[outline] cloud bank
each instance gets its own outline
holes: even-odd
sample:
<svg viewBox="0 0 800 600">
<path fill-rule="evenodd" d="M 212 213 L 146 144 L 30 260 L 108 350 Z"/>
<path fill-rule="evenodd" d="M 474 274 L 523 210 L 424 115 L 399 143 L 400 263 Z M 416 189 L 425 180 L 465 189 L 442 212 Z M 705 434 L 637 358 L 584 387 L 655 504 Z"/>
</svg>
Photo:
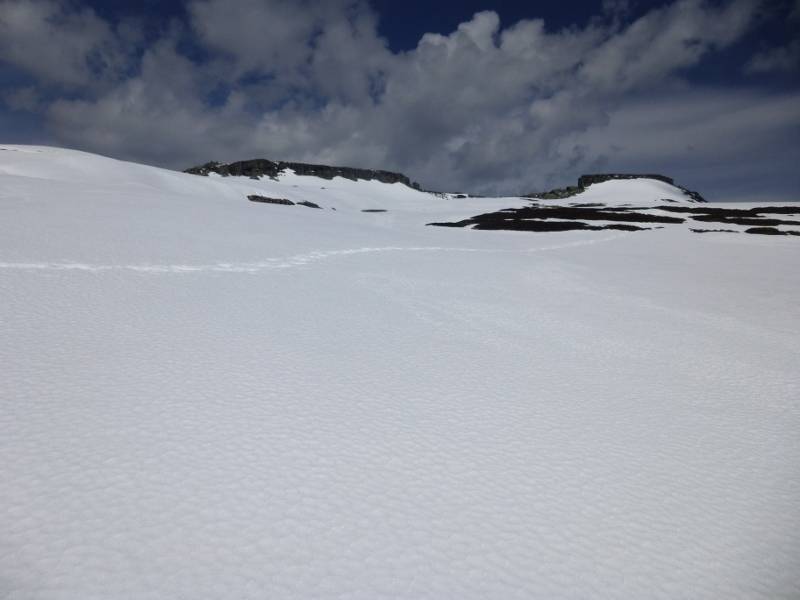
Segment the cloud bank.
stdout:
<svg viewBox="0 0 800 600">
<path fill-rule="evenodd" d="M 411 51 L 393 51 L 379 33 L 379 16 L 367 2 L 356 0 L 196 0 L 186 3 L 185 17 L 149 26 L 136 20 L 108 22 L 84 5 L 66 0 L 0 0 L 0 59 L 20 83 L 2 86 L 6 110 L 38 115 L 54 143 L 179 169 L 202 161 L 263 157 L 401 170 L 430 188 L 491 193 L 522 193 L 571 182 L 579 173 L 597 170 L 661 170 L 717 199 L 787 198 L 800 183 L 792 165 L 799 163 L 800 95 L 795 89 L 767 90 L 749 84 L 723 88 L 697 77 L 705 63 L 752 32 L 763 6 L 755 0 L 680 0 L 626 21 L 624 4 L 614 3 L 584 26 L 553 31 L 542 20 L 523 20 L 502 28 L 497 12 L 479 12 L 448 35 L 426 33 Z M 790 69 L 795 46 L 765 50 L 742 66 L 743 80 L 775 68 Z"/>
</svg>

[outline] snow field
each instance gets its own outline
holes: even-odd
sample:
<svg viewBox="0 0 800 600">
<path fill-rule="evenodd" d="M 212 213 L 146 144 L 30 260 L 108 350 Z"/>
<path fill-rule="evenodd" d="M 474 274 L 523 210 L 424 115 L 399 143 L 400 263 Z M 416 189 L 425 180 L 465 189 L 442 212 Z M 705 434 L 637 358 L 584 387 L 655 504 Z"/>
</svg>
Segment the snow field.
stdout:
<svg viewBox="0 0 800 600">
<path fill-rule="evenodd" d="M 509 200 L 445 200 L 382 184 L 293 178 L 278 182 L 193 177 L 63 150 L 21 148 L 0 153 L 0 493 L 0 597 L 12 599 L 159 598 L 790 598 L 800 596 L 800 351 L 798 240 L 739 235 L 695 235 L 679 229 L 639 233 L 579 232 L 536 234 L 423 227 L 424 223 L 510 206 Z M 259 192 L 318 202 L 325 210 L 249 204 L 244 196 Z M 359 213 L 384 206 L 389 213 Z"/>
</svg>

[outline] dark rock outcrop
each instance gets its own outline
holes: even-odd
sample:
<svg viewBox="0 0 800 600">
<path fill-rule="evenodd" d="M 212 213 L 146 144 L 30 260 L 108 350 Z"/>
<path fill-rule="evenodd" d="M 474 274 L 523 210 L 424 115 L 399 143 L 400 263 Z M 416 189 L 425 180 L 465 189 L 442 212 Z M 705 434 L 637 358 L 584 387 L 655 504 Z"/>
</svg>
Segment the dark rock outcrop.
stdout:
<svg viewBox="0 0 800 600">
<path fill-rule="evenodd" d="M 566 186 L 568 187 L 554 189 L 546 192 L 527 194 L 525 197 L 547 200 L 556 200 L 565 199 L 576 195 L 584 191 L 584 188 L 576 186 Z"/>
<path fill-rule="evenodd" d="M 303 206 L 311 208 L 320 209 L 322 208 L 317 204 L 309 201 L 308 201 L 300 201 L 295 204 Z"/>
<path fill-rule="evenodd" d="M 758 206 L 746 208 L 740 208 L 718 207 L 710 205 L 702 207 L 686 206 L 657 206 L 659 210 L 682 213 L 687 213 L 699 215 L 712 215 L 721 218 L 744 217 L 758 216 L 765 214 L 800 215 L 800 203 L 796 207 L 792 206 Z"/>
<path fill-rule="evenodd" d="M 800 232 L 790 231 L 783 231 L 778 229 L 774 227 L 753 227 L 746 230 L 745 229 L 745 233 L 751 234 L 772 235 L 787 235 L 800 236 Z"/>
<path fill-rule="evenodd" d="M 279 198 L 272 198 L 264 196 L 258 195 L 248 195 L 247 198 L 252 202 L 265 203 L 291 206 L 295 204 L 293 201 L 287 199 Z"/>
<path fill-rule="evenodd" d="M 504 209 L 494 212 L 482 214 L 455 222 L 428 223 L 429 225 L 451 227 L 468 227 L 485 230 L 552 231 L 613 229 L 627 231 L 634 231 L 654 228 L 645 226 L 651 224 L 666 225 L 687 223 L 693 233 L 727 232 L 737 234 L 737 230 L 718 228 L 691 228 L 695 222 L 752 226 L 745 231 L 752 234 L 800 236 L 800 231 L 786 231 L 777 229 L 775 225 L 791 225 L 800 227 L 800 221 L 791 221 L 764 217 L 761 213 L 788 214 L 800 211 L 800 207 L 769 207 L 729 208 L 706 205 L 702 207 L 667 205 L 652 207 L 638 207 L 591 205 L 574 203 L 570 206 L 560 206 L 535 203 L 525 207 Z M 612 222 L 600 225 L 597 221 Z M 658 214 L 662 211 L 672 214 Z"/>
<path fill-rule="evenodd" d="M 614 230 L 635 231 L 649 228 L 638 226 L 645 223 L 670 224 L 684 223 L 684 219 L 670 216 L 636 212 L 636 210 L 616 207 L 572 207 L 535 205 L 514 209 L 504 209 L 496 212 L 483 214 L 454 223 L 429 223 L 435 226 L 464 227 L 471 226 L 475 229 L 496 230 L 552 231 L 616 229 Z M 588 224 L 584 221 L 612 221 L 614 224 L 600 225 Z"/>
<path fill-rule="evenodd" d="M 312 176 L 330 180 L 336 177 L 341 177 L 352 180 L 373 180 L 385 183 L 401 183 L 415 189 L 420 189 L 419 184 L 413 182 L 405 175 L 389 171 L 319 165 L 303 163 L 278 161 L 272 161 L 265 159 L 254 159 L 229 163 L 210 162 L 199 166 L 186 169 L 186 173 L 204 176 L 214 173 L 224 176 L 244 176 L 254 178 L 265 176 L 275 178 L 282 172 L 292 169 L 297 175 Z"/>
<path fill-rule="evenodd" d="M 605 230 L 636 231 L 646 230 L 650 228 L 629 224 L 593 225 L 579 221 L 516 220 L 478 220 L 474 218 L 458 222 L 448 223 L 432 223 L 428 225 L 447 227 L 462 227 L 471 226 L 477 230 L 499 230 L 545 232 L 557 232 L 577 230 L 590 230 L 594 231 Z"/>
<path fill-rule="evenodd" d="M 800 221 L 795 221 L 779 219 L 754 217 L 728 217 L 722 218 L 712 215 L 695 215 L 691 218 L 696 221 L 718 223 L 739 225 L 746 226 L 765 226 L 772 227 L 781 225 L 796 226 L 800 226 Z"/>
<path fill-rule="evenodd" d="M 689 215 L 694 221 L 746 226 L 765 227 L 774 227 L 779 225 L 796 226 L 800 227 L 800 221 L 765 217 L 763 215 L 789 215 L 800 214 L 800 206 L 796 207 L 783 206 L 739 208 L 717 207 L 709 205 L 702 207 L 672 206 L 658 206 L 658 210 Z"/>
</svg>

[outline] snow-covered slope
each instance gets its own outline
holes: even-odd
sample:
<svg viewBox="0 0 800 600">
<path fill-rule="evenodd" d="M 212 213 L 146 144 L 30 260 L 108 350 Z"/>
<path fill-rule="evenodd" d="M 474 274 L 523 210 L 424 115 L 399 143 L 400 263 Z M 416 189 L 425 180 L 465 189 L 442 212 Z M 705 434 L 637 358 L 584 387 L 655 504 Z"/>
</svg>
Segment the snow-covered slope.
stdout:
<svg viewBox="0 0 800 600">
<path fill-rule="evenodd" d="M 530 205 L 529 199 L 483 199 L 428 195 L 403 185 L 284 175 L 279 180 L 193 176 L 52 148 L 0 146 L 0 549 L 0 597 L 20 599 L 151 598 L 788 598 L 800 596 L 800 276 L 800 237 L 690 232 L 689 222 L 643 232 L 596 230 L 538 233 L 425 226 Z M 648 182 L 606 182 L 568 201 L 629 204 L 663 214 Z M 248 202 L 251 194 L 317 203 L 322 209 Z"/>
<path fill-rule="evenodd" d="M 601 203 L 611 206 L 618 206 L 627 204 L 639 206 L 656 205 L 664 204 L 668 200 L 692 202 L 691 198 L 682 189 L 664 182 L 652 179 L 632 179 L 630 180 L 613 180 L 596 183 L 587 187 L 585 191 L 571 198 L 571 200 L 587 203 Z"/>
</svg>

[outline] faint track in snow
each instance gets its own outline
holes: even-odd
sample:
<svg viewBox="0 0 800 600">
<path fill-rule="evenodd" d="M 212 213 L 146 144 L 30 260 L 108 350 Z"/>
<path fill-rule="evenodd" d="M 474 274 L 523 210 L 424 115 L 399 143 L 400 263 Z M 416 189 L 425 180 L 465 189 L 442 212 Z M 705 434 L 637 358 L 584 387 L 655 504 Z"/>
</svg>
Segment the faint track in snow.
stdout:
<svg viewBox="0 0 800 600">
<path fill-rule="evenodd" d="M 286 269 L 311 264 L 338 257 L 374 253 L 405 252 L 455 252 L 509 254 L 530 254 L 608 242 L 630 235 L 630 232 L 598 239 L 578 241 L 562 244 L 517 250 L 513 249 L 502 249 L 434 246 L 404 246 L 368 247 L 309 252 L 286 257 L 270 258 L 252 262 L 224 262 L 201 264 L 119 264 L 95 264 L 76 262 L 0 262 L 0 269 L 7 270 L 38 271 L 68 271 L 91 272 L 126 271 L 145 273 L 187 273 L 210 272 L 237 273 L 254 273 L 270 270 Z"/>
</svg>

